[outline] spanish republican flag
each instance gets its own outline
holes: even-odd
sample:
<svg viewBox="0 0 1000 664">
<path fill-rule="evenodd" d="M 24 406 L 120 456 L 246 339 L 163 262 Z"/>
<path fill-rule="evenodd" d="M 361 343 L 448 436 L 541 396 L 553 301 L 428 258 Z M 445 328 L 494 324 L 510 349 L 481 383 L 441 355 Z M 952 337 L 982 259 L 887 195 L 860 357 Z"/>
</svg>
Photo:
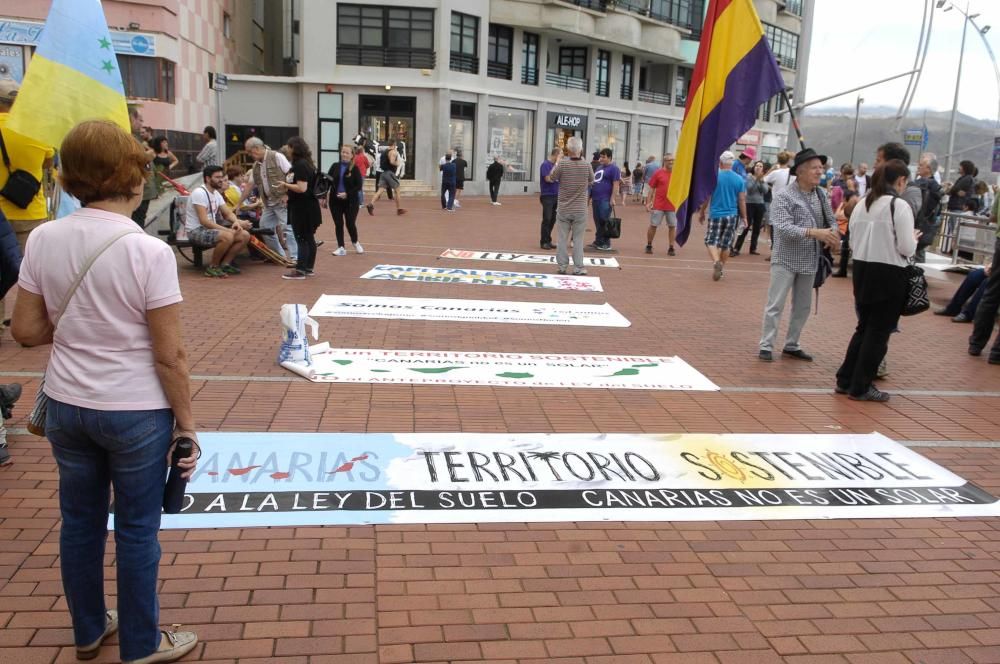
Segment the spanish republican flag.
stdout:
<svg viewBox="0 0 1000 664">
<path fill-rule="evenodd" d="M 719 156 L 753 126 L 758 106 L 785 88 L 780 71 L 764 35 L 762 27 L 751 0 L 710 0 L 688 96 L 667 197 L 677 206 L 679 223 L 678 242 L 684 245 L 690 230 L 690 222 L 695 212 L 711 195 L 716 185 Z"/>
<path fill-rule="evenodd" d="M 96 119 L 110 120 L 130 132 L 126 101 L 121 75 L 100 0 L 53 0 L 37 49 L 31 60 L 7 123 L 10 130 L 45 144 L 58 147 L 69 130 L 82 121 Z"/>
</svg>

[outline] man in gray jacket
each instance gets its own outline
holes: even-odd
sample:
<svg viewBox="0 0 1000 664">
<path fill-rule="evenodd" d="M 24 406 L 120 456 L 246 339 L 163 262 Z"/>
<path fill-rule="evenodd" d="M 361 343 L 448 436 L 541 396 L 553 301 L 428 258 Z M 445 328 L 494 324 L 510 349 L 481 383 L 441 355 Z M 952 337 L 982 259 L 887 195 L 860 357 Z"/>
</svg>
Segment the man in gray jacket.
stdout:
<svg viewBox="0 0 1000 664">
<path fill-rule="evenodd" d="M 759 345 L 759 359 L 772 362 L 774 344 L 787 297 L 792 293 L 792 311 L 782 354 L 799 360 L 812 361 L 813 357 L 800 348 L 799 339 L 809 315 L 812 291 L 822 246 L 832 249 L 840 242 L 832 209 L 826 196 L 818 186 L 827 158 L 811 149 L 805 149 L 796 154 L 792 168 L 796 181 L 774 196 L 770 211 L 773 236 L 773 242 L 768 301 L 764 311 L 762 333 Z"/>
</svg>

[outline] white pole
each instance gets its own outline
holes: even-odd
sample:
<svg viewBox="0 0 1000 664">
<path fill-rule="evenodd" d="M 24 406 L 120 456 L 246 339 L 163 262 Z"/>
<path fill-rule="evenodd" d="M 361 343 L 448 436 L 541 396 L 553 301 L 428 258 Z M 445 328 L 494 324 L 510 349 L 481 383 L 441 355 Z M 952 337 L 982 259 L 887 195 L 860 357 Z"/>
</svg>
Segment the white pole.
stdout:
<svg viewBox="0 0 1000 664">
<path fill-rule="evenodd" d="M 960 49 L 960 56 L 958 65 L 953 106 L 951 113 L 948 152 L 946 157 L 944 178 L 949 179 L 951 171 L 952 154 L 954 150 L 954 145 L 961 77 L 962 67 L 964 52 L 964 47 L 969 19 L 967 13 L 963 19 L 963 28 Z"/>
<path fill-rule="evenodd" d="M 851 151 L 849 162 L 854 165 L 856 141 L 859 123 L 860 105 L 864 102 L 863 98 L 859 95 L 857 98 L 856 107 L 856 111 Z"/>
</svg>

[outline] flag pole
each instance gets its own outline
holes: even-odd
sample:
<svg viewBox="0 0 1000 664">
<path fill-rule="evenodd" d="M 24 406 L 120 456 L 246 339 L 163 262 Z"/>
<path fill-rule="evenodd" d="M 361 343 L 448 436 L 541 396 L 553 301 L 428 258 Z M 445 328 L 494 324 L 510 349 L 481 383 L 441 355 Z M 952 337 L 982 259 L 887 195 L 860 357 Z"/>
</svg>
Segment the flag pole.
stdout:
<svg viewBox="0 0 1000 664">
<path fill-rule="evenodd" d="M 783 99 L 793 127 L 796 133 L 801 149 L 805 149 L 806 147 L 804 140 L 798 121 L 787 93 L 787 88 L 783 88 L 781 91 L 781 95 Z"/>
</svg>

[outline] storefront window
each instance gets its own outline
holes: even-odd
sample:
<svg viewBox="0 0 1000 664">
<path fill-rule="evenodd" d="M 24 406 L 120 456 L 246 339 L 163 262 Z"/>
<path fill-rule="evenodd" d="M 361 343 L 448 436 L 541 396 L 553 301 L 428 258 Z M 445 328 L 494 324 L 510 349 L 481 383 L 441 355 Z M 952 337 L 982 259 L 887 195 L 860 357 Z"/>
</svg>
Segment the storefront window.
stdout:
<svg viewBox="0 0 1000 664">
<path fill-rule="evenodd" d="M 638 147 L 638 154 L 639 160 L 644 162 L 648 156 L 654 156 L 658 163 L 664 152 L 666 128 L 661 125 L 639 124 Z"/>
<path fill-rule="evenodd" d="M 601 118 L 597 118 L 595 123 L 591 141 L 592 147 L 590 152 L 595 152 L 605 148 L 610 148 L 613 152 L 613 158 L 620 161 L 627 156 L 627 144 L 628 122 Z"/>
<path fill-rule="evenodd" d="M 534 112 L 525 110 L 490 106 L 488 116 L 488 149 L 486 158 L 482 163 L 486 165 L 492 162 L 494 155 L 498 155 L 507 163 L 508 169 L 504 179 L 515 181 L 526 181 L 532 179 L 531 153 L 533 140 Z"/>
<path fill-rule="evenodd" d="M 463 158 L 468 164 L 465 173 L 466 180 L 473 180 L 476 169 L 476 163 L 474 147 L 474 123 L 476 104 L 464 102 L 452 102 L 449 129 L 450 136 L 449 145 L 452 149 L 461 150 Z"/>
</svg>

